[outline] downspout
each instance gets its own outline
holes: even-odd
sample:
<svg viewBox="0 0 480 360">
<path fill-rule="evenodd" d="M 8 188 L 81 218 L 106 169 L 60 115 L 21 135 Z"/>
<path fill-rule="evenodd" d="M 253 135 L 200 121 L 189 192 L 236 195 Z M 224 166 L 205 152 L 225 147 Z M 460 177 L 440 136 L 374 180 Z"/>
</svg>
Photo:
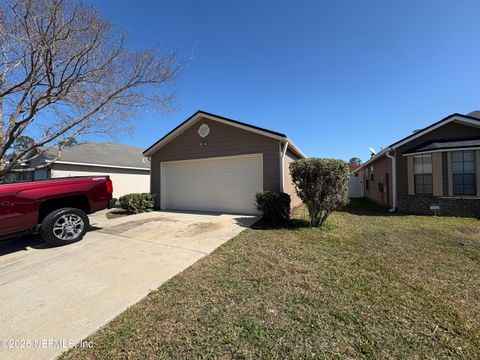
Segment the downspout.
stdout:
<svg viewBox="0 0 480 360">
<path fill-rule="evenodd" d="M 386 156 L 392 160 L 392 208 L 388 210 L 391 212 L 395 212 L 397 207 L 397 184 L 396 165 L 396 161 L 395 154 L 394 150 L 391 148 L 386 152 Z M 390 153 L 390 151 L 394 152 L 392 156 Z"/>
<path fill-rule="evenodd" d="M 283 141 L 285 142 L 280 142 L 280 191 L 283 192 L 284 192 L 284 171 L 285 173 L 284 164 L 284 160 L 285 156 L 288 146 L 288 141 Z"/>
</svg>

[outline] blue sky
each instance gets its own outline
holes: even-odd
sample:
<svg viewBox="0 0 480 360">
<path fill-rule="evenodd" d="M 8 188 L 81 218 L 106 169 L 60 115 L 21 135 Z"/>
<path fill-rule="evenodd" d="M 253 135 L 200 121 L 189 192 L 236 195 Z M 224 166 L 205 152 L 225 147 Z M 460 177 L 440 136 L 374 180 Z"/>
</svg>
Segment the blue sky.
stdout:
<svg viewBox="0 0 480 360">
<path fill-rule="evenodd" d="M 131 136 L 121 136 L 116 140 L 145 148 L 199 109 L 285 133 L 309 156 L 340 158 L 346 160 L 355 155 L 365 160 L 369 157 L 368 147 L 380 148 L 453 112 L 467 113 L 480 108 L 480 30 L 478 26 L 480 15 L 480 2 L 431 0 L 401 1 L 283 1 L 172 0 L 164 1 L 90 0 L 107 19 L 129 32 L 129 46 L 136 48 L 158 46 L 166 51 L 177 50 L 181 59 L 189 61 L 175 87 L 177 111 L 164 116 L 149 113 L 141 114 L 135 120 L 135 133 Z"/>
</svg>

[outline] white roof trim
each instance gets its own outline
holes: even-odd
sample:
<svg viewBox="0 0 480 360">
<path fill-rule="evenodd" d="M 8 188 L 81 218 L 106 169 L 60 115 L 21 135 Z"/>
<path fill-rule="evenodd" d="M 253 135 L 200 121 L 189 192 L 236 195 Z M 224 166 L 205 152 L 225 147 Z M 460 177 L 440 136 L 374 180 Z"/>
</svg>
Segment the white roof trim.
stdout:
<svg viewBox="0 0 480 360">
<path fill-rule="evenodd" d="M 439 152 L 444 152 L 461 151 L 476 150 L 480 150 L 480 147 L 459 147 L 457 148 L 450 148 L 438 149 L 426 151 L 411 153 L 406 154 L 402 154 L 402 156 L 406 157 L 411 156 L 421 155 Z"/>
<path fill-rule="evenodd" d="M 132 167 L 117 165 L 109 165 L 105 164 L 89 163 L 76 162 L 62 161 L 57 161 L 51 162 L 53 161 L 46 160 L 47 163 L 58 164 L 78 165 L 85 166 L 99 167 L 116 168 L 123 169 L 140 170 L 149 171 L 150 173 L 150 168 L 136 167 Z"/>
<path fill-rule="evenodd" d="M 200 118 L 205 118 L 222 123 L 228 125 L 229 125 L 248 131 L 252 132 L 269 137 L 279 140 L 283 140 L 284 138 L 280 136 L 264 131 L 240 124 L 233 122 L 228 121 L 217 117 L 202 113 L 199 113 L 193 118 L 188 122 L 193 124 L 189 125 L 190 126 L 194 124 L 192 123 Z M 189 123 L 185 124 L 186 125 Z"/>
<path fill-rule="evenodd" d="M 378 160 L 379 159 L 383 156 L 384 156 L 387 151 L 391 150 L 393 149 L 389 147 L 389 148 L 384 149 L 376 155 L 373 157 L 372 157 L 360 166 L 352 171 L 352 173 L 354 173 L 361 170 L 367 166 L 374 161 Z"/>
<path fill-rule="evenodd" d="M 480 127 L 480 121 L 478 121 L 462 117 L 461 115 L 456 115 L 442 121 L 438 123 L 434 126 L 429 127 L 414 134 L 413 136 L 398 143 L 395 143 L 392 149 L 395 149 L 409 142 L 430 132 L 434 130 L 451 122 L 457 122 L 475 126 Z"/>
<path fill-rule="evenodd" d="M 272 133 L 234 122 L 229 121 L 206 113 L 199 112 L 188 121 L 166 137 L 161 141 L 156 144 L 143 154 L 146 156 L 151 156 L 155 152 L 165 145 L 173 140 L 187 129 L 195 124 L 199 119 L 204 118 L 224 124 L 239 128 L 248 131 L 281 141 L 287 141 L 292 148 L 296 152 L 303 157 L 305 156 L 293 143 L 288 137 L 283 137 Z"/>
<path fill-rule="evenodd" d="M 442 121 L 438 122 L 436 125 L 428 127 L 418 132 L 411 136 L 406 139 L 392 145 L 384 149 L 375 156 L 373 157 L 352 172 L 359 171 L 372 162 L 380 158 L 388 152 L 394 150 L 403 145 L 434 130 L 451 122 L 457 122 L 469 125 L 480 127 L 480 121 L 479 121 L 464 117 L 461 115 L 453 115 L 455 116 L 448 117 Z"/>
<path fill-rule="evenodd" d="M 289 146 L 293 148 L 295 152 L 296 152 L 304 158 L 306 158 L 306 155 L 294 144 L 292 140 L 287 137 L 286 141 L 288 142 Z"/>
</svg>

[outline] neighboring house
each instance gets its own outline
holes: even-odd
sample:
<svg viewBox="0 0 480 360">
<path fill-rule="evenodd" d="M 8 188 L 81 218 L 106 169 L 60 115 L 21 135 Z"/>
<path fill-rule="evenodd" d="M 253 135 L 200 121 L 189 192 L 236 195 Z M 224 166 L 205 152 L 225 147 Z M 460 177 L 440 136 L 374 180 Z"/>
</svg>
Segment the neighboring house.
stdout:
<svg viewBox="0 0 480 360">
<path fill-rule="evenodd" d="M 146 150 L 143 154 L 151 158 L 151 193 L 155 194 L 156 206 L 161 209 L 206 211 L 238 213 L 256 213 L 255 194 L 262 191 L 283 191 L 291 195 L 292 207 L 302 203 L 295 193 L 288 166 L 292 161 L 304 157 L 303 153 L 296 147 L 286 135 L 202 111 L 198 111 Z"/>
<path fill-rule="evenodd" d="M 37 180 L 61 177 L 101 175 L 109 175 L 113 182 L 115 198 L 129 193 L 136 192 L 149 192 L 150 174 L 150 161 L 144 157 L 140 148 L 114 143 L 84 143 L 64 148 L 59 159 L 52 162 L 57 156 L 57 149 L 51 148 L 42 148 L 39 155 L 34 158 L 34 154 L 27 154 L 26 158 L 33 158 L 28 163 L 23 162 L 19 168 L 15 169 L 18 180 Z M 41 168 L 36 169 L 39 165 Z"/>
<path fill-rule="evenodd" d="M 480 216 L 480 112 L 473 112 L 465 115 L 455 113 L 390 145 L 353 172 L 355 176 L 359 177 L 363 187 L 363 196 L 380 204 L 402 212 L 425 214 L 436 214 L 459 216 Z"/>
</svg>

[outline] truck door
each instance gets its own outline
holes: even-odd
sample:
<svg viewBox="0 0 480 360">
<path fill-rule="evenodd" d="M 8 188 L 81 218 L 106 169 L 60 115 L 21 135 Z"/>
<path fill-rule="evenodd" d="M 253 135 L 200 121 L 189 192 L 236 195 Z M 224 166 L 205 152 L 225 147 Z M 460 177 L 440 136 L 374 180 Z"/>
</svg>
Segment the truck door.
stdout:
<svg viewBox="0 0 480 360">
<path fill-rule="evenodd" d="M 29 199 L 23 199 L 15 194 L 10 193 L 8 194 L 2 194 L 0 187 L 0 236 L 1 236 L 17 232 L 27 230 L 35 226 L 34 219 L 35 212 L 32 212 L 35 203 Z"/>
</svg>

